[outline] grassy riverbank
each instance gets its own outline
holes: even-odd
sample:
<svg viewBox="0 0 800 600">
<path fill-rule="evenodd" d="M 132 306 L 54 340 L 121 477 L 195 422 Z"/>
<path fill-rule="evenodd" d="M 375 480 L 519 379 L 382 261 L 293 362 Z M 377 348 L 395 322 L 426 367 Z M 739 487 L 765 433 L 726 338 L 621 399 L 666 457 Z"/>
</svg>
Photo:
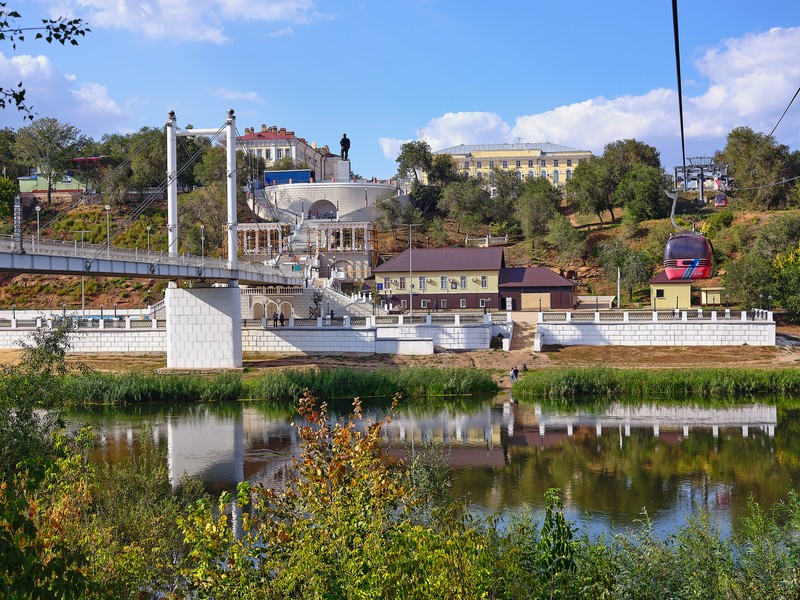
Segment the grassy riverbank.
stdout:
<svg viewBox="0 0 800 600">
<path fill-rule="evenodd" d="M 513 388 L 514 397 L 520 400 L 547 399 L 557 404 L 570 405 L 583 398 L 618 398 L 683 400 L 689 398 L 698 398 L 717 401 L 735 401 L 740 398 L 766 395 L 777 396 L 794 396 L 800 394 L 800 370 L 794 369 L 673 369 L 653 370 L 592 367 L 580 368 L 552 369 L 528 372 Z"/>
<path fill-rule="evenodd" d="M 247 399 L 267 401 L 271 403 L 291 405 L 308 389 L 317 397 L 333 404 L 350 405 L 354 397 L 360 397 L 367 401 L 373 398 L 389 398 L 398 392 L 405 397 L 426 398 L 494 393 L 499 389 L 488 371 L 470 368 L 443 368 L 410 367 L 402 369 L 380 369 L 368 371 L 344 368 L 328 369 L 285 369 L 269 371 L 258 377 L 244 380 L 237 374 L 223 374 L 214 376 L 182 375 L 103 374 L 95 373 L 60 377 L 60 398 L 65 406 L 75 406 L 91 404 L 120 405 L 159 402 L 202 402 Z M 7 378 L 0 385 L 13 385 Z"/>
</svg>

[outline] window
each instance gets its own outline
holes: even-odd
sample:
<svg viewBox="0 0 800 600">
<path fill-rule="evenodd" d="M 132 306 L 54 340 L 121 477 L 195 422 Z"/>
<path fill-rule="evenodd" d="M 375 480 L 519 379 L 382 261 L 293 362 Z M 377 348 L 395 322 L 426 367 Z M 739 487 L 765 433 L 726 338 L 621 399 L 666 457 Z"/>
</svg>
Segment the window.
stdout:
<svg viewBox="0 0 800 600">
<path fill-rule="evenodd" d="M 542 167 L 546 166 L 546 160 L 544 159 L 543 158 L 540 162 L 540 164 Z"/>
<path fill-rule="evenodd" d="M 455 278 L 451 278 L 453 279 L 450 279 L 450 289 L 454 290 L 458 289 L 458 282 Z"/>
<path fill-rule="evenodd" d="M 534 172 L 533 170 L 529 170 L 528 172 L 528 176 L 529 178 L 533 178 L 534 176 Z"/>
<path fill-rule="evenodd" d="M 463 275 L 461 276 L 460 277 L 460 288 L 462 289 L 466 289 L 467 285 L 467 277 Z"/>
<path fill-rule="evenodd" d="M 572 159 L 567 159 L 566 163 L 568 163 L 565 165 L 569 167 L 572 166 Z"/>
<path fill-rule="evenodd" d="M 256 152 L 256 156 L 259 158 L 263 157 L 262 156 L 262 149 L 257 149 Z"/>
<path fill-rule="evenodd" d="M 389 277 L 385 277 L 387 278 L 384 278 L 383 286 L 385 290 L 390 290 L 391 288 L 391 280 Z"/>
<path fill-rule="evenodd" d="M 422 291 L 426 290 L 426 277 L 424 276 L 419 276 L 418 279 L 419 290 L 423 290 Z"/>
<path fill-rule="evenodd" d="M 447 277 L 445 276 L 440 276 L 440 289 L 444 290 L 447 289 Z"/>
<path fill-rule="evenodd" d="M 508 161 L 504 160 L 503 162 L 502 160 L 502 168 L 507 169 L 508 167 Z"/>
<path fill-rule="evenodd" d="M 663 289 L 657 289 L 656 292 L 656 298 L 664 298 L 665 296 L 665 290 Z"/>
<path fill-rule="evenodd" d="M 494 168 L 494 161 L 490 161 L 489 164 L 489 168 L 492 169 Z"/>
<path fill-rule="evenodd" d="M 559 166 L 559 162 L 558 159 L 554 159 L 553 161 L 553 165 L 554 167 Z"/>
<path fill-rule="evenodd" d="M 407 300 L 401 300 L 401 307 L 404 309 L 406 309 L 408 305 L 407 304 Z"/>
<path fill-rule="evenodd" d="M 269 149 L 265 149 L 264 152 L 264 158 L 267 160 L 271 160 L 271 150 Z"/>
<path fill-rule="evenodd" d="M 569 181 L 572 179 L 572 170 L 568 169 L 566 171 L 566 180 Z"/>
<path fill-rule="evenodd" d="M 443 309 L 447 308 L 447 300 L 443 299 L 440 302 L 440 307 Z"/>
<path fill-rule="evenodd" d="M 277 150 L 276 148 L 276 157 L 277 159 L 281 159 L 282 157 L 282 149 L 278 148 Z"/>
<path fill-rule="evenodd" d="M 521 181 L 522 179 L 522 175 L 521 171 L 516 171 L 516 177 L 517 181 Z"/>
<path fill-rule="evenodd" d="M 531 168 L 534 166 L 534 161 L 532 160 L 528 160 L 528 167 Z"/>
<path fill-rule="evenodd" d="M 406 289 L 406 278 L 404 277 L 399 277 L 399 281 L 398 288 L 399 289 L 403 290 Z"/>
<path fill-rule="evenodd" d="M 486 275 L 482 275 L 480 279 L 480 287 L 483 288 L 487 288 L 488 286 L 488 278 Z"/>
<path fill-rule="evenodd" d="M 515 165 L 517 169 L 521 168 L 521 161 L 517 160 L 519 161 L 516 161 Z"/>
<path fill-rule="evenodd" d="M 479 306 L 480 308 L 484 308 L 487 307 L 489 301 L 486 299 L 481 298 L 480 300 L 479 298 Z"/>
<path fill-rule="evenodd" d="M 541 172 L 541 177 L 543 178 L 547 178 L 548 176 L 548 175 L 547 171 L 543 169 Z"/>
<path fill-rule="evenodd" d="M 421 308 L 425 309 L 428 308 L 429 301 L 426 299 L 422 299 L 421 302 Z"/>
<path fill-rule="evenodd" d="M 460 298 L 459 303 L 460 308 L 465 308 L 467 307 L 467 303 L 466 299 L 461 299 Z"/>
<path fill-rule="evenodd" d="M 477 161 L 476 164 L 476 168 L 481 169 L 482 167 L 482 163 L 481 161 Z"/>
<path fill-rule="evenodd" d="M 559 170 L 555 169 L 553 172 L 553 182 L 555 182 L 555 183 L 559 182 Z"/>
<path fill-rule="evenodd" d="M 494 171 L 491 171 L 489 174 L 489 180 L 491 186 L 492 184 L 493 186 L 495 177 L 494 176 Z"/>
<path fill-rule="evenodd" d="M 482 172 L 478 171 L 480 172 L 477 172 L 477 178 L 478 180 L 482 180 Z"/>
<path fill-rule="evenodd" d="M 469 169 L 469 161 L 465 161 L 464 164 L 464 169 L 467 170 Z"/>
</svg>

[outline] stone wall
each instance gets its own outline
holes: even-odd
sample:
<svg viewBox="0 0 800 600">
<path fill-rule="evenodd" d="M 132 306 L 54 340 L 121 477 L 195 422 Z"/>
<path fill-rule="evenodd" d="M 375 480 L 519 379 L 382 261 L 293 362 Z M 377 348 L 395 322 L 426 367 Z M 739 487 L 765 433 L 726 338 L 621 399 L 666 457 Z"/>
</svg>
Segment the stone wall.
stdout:
<svg viewBox="0 0 800 600">
<path fill-rule="evenodd" d="M 575 320 L 575 313 L 564 320 L 547 320 L 541 312 L 536 328 L 543 345 L 594 345 L 659 346 L 727 346 L 732 345 L 775 346 L 775 324 L 771 312 L 761 311 L 754 317 L 748 317 L 747 313 L 726 314 L 706 313 L 699 317 L 693 312 L 684 311 L 677 314 L 662 315 L 643 320 L 624 313 L 621 320 L 603 320 L 604 313 L 587 313 L 588 316 L 597 315 L 591 320 Z"/>
</svg>

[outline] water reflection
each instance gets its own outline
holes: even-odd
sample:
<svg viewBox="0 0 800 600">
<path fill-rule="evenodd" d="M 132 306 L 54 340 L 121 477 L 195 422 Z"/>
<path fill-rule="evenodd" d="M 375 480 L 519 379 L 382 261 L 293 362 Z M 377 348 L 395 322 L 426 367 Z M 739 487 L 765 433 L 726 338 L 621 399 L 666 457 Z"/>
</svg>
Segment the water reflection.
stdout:
<svg viewBox="0 0 800 600">
<path fill-rule="evenodd" d="M 726 522 L 745 513 L 750 495 L 767 507 L 785 497 L 800 469 L 800 453 L 795 414 L 789 410 L 780 415 L 774 406 L 763 404 L 715 409 L 611 405 L 598 412 L 567 413 L 544 410 L 539 406 L 517 404 L 504 397 L 469 408 L 403 411 L 383 432 L 387 452 L 403 457 L 423 446 L 436 445 L 446 446 L 454 474 L 454 494 L 468 495 L 475 510 L 488 512 L 541 509 L 544 491 L 552 486 L 563 489 L 566 513 L 573 519 L 590 523 L 590 529 L 621 528 L 631 524 L 645 507 L 659 530 L 668 531 L 681 524 L 697 505 L 707 508 Z M 272 487 L 285 482 L 292 455 L 299 450 L 299 441 L 287 415 L 268 411 L 255 403 L 182 407 L 150 407 L 94 414 L 72 414 L 73 422 L 91 422 L 102 434 L 96 460 L 123 461 L 136 452 L 144 426 L 155 443 L 165 448 L 170 476 L 175 484 L 185 474 L 201 477 L 213 492 L 233 488 L 243 478 Z M 367 418 L 377 420 L 385 413 L 365 410 Z"/>
</svg>

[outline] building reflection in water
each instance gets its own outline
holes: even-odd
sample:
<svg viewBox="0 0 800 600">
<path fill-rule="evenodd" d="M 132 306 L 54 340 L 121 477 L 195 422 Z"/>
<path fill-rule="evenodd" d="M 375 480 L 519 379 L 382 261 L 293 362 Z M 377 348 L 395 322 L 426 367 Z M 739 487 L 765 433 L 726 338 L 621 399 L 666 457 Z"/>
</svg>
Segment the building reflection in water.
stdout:
<svg viewBox="0 0 800 600">
<path fill-rule="evenodd" d="M 720 456 L 748 454 L 731 450 L 736 441 L 762 447 L 774 464 L 773 446 L 778 419 L 776 407 L 758 404 L 720 409 L 701 409 L 644 405 L 636 407 L 612 404 L 600 413 L 562 413 L 543 410 L 540 406 L 519 404 L 507 398 L 506 402 L 486 403 L 468 411 L 402 411 L 382 430 L 387 452 L 398 459 L 427 446 L 445 446 L 454 472 L 455 493 L 468 493 L 478 508 L 489 511 L 512 509 L 525 505 L 539 506 L 546 487 L 561 487 L 567 509 L 578 516 L 588 513 L 628 522 L 636 518 L 643 505 L 667 515 L 676 511 L 682 514 L 698 504 L 726 509 L 732 502 L 731 497 L 753 492 L 753 485 L 743 486 L 735 465 L 719 465 Z M 102 437 L 97 458 L 113 462 L 125 460 L 140 447 L 139 432 L 146 423 L 154 443 L 165 447 L 171 481 L 176 485 L 185 474 L 202 478 L 211 491 L 231 490 L 242 479 L 272 487 L 286 483 L 293 454 L 299 452 L 299 441 L 287 418 L 264 414 L 256 406 L 234 406 L 222 411 L 199 407 L 184 412 L 129 416 L 124 413 L 92 419 L 77 414 L 75 421 L 93 420 Z M 779 482 L 796 480 L 796 473 L 788 472 L 775 476 Z M 384 413 L 364 411 L 367 418 L 376 421 Z M 762 488 L 776 482 L 764 480 Z"/>
</svg>

